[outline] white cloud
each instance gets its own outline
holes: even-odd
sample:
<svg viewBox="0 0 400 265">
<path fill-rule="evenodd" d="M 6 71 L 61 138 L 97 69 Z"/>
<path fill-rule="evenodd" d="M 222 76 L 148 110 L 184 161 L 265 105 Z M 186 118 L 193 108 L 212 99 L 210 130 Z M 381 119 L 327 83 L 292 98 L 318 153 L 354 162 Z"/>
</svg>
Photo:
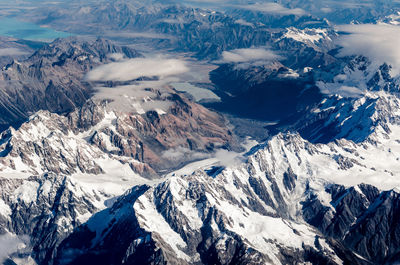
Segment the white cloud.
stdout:
<svg viewBox="0 0 400 265">
<path fill-rule="evenodd" d="M 137 58 L 103 65 L 91 71 L 85 76 L 88 81 L 127 81 L 134 80 L 141 77 L 157 77 L 161 78 L 178 75 L 187 72 L 188 68 L 183 60 L 173 59 L 150 58 Z"/>
<path fill-rule="evenodd" d="M 104 36 L 111 37 L 132 38 L 133 39 L 143 38 L 148 39 L 172 39 L 174 38 L 170 35 L 158 33 L 146 32 L 135 32 L 127 31 L 124 31 L 120 32 L 107 32 Z"/>
<path fill-rule="evenodd" d="M 110 100 L 109 107 L 115 110 L 122 111 L 128 111 L 140 114 L 145 113 L 150 110 L 155 110 L 161 114 L 166 113 L 172 104 L 169 100 L 158 100 L 158 94 L 149 88 L 155 89 L 163 93 L 165 92 L 165 86 L 172 82 L 178 82 L 181 74 L 186 73 L 189 69 L 185 61 L 176 59 L 168 59 L 160 57 L 154 58 L 139 58 L 124 60 L 118 55 L 112 55 L 115 60 L 121 60 L 115 62 L 103 65 L 90 71 L 86 76 L 86 80 L 91 81 L 129 81 L 137 79 L 141 77 L 156 77 L 156 80 L 132 81 L 129 85 L 113 87 L 98 87 L 93 99 L 100 100 Z"/>
<path fill-rule="evenodd" d="M 9 56 L 15 56 L 26 55 L 29 53 L 18 48 L 0 48 L 0 57 Z"/>
<path fill-rule="evenodd" d="M 254 24 L 246 21 L 242 19 L 239 19 L 235 21 L 235 24 L 237 24 L 245 26 L 254 27 Z"/>
<path fill-rule="evenodd" d="M 183 92 L 185 92 L 191 95 L 196 102 L 198 102 L 202 100 L 207 100 L 220 101 L 220 97 L 218 97 L 215 93 L 208 89 L 196 86 L 189 83 L 183 82 L 179 82 L 177 83 L 171 83 L 170 85 L 178 91 Z"/>
<path fill-rule="evenodd" d="M 203 4 L 201 3 L 214 4 L 226 4 L 232 1 L 226 0 L 186 0 L 183 2 L 188 3 L 196 3 Z"/>
<path fill-rule="evenodd" d="M 365 89 L 353 86 L 342 85 L 335 83 L 325 83 L 320 81 L 316 83 L 318 84 L 317 85 L 320 89 L 321 93 L 330 95 L 335 94 L 340 95 L 344 97 L 358 98 L 366 93 Z"/>
<path fill-rule="evenodd" d="M 222 149 L 219 149 L 215 154 L 215 158 L 217 159 L 219 163 L 218 164 L 225 167 L 230 167 L 244 162 L 244 158 L 245 159 L 242 154 L 235 152 Z"/>
<path fill-rule="evenodd" d="M 399 47 L 400 33 L 400 27 L 387 24 L 362 24 L 358 25 L 347 25 L 339 26 L 338 30 L 348 34 L 341 34 L 337 41 L 338 44 L 343 47 L 341 51 L 340 55 L 344 56 L 353 55 L 362 55 L 367 57 L 375 64 L 379 65 L 385 63 L 392 65 L 392 74 L 396 75 L 400 74 L 400 51 Z"/>
<path fill-rule="evenodd" d="M 23 242 L 19 238 L 14 235 L 8 234 L 3 234 L 5 235 L 0 235 L 0 262 L 2 262 L 11 254 L 17 251 L 20 247 L 24 246 Z"/>
<path fill-rule="evenodd" d="M 152 88 L 161 92 L 164 93 L 163 87 L 167 85 L 170 82 L 179 81 L 179 79 L 173 78 L 164 78 L 166 79 L 155 81 L 144 81 L 129 85 L 112 87 L 96 87 L 96 93 L 93 98 L 95 100 L 106 100 L 110 101 L 108 105 L 109 108 L 115 110 L 125 112 L 125 111 L 142 114 L 150 110 L 155 110 L 159 112 L 159 114 L 166 113 L 172 104 L 170 101 L 164 101 L 154 100 L 151 98 L 157 98 L 157 94 L 153 91 L 145 89 L 148 88 Z"/>
<path fill-rule="evenodd" d="M 276 60 L 279 60 L 281 57 L 273 52 L 273 51 L 263 48 L 247 48 L 243 49 L 237 49 L 229 51 L 224 51 L 222 54 L 222 62 L 227 63 L 241 63 L 262 62 L 268 62 Z"/>
<path fill-rule="evenodd" d="M 239 6 L 236 6 L 240 8 L 255 11 L 272 14 L 287 15 L 295 15 L 299 16 L 307 14 L 306 13 L 303 9 L 297 8 L 292 9 L 288 8 L 285 7 L 277 3 L 255 3 L 255 4 Z"/>
<path fill-rule="evenodd" d="M 169 161 L 178 163 L 179 162 L 183 160 L 195 160 L 204 159 L 210 156 L 208 154 L 194 151 L 187 148 L 185 147 L 179 146 L 176 148 L 170 149 L 163 152 L 161 156 L 165 159 L 169 160 Z"/>
<path fill-rule="evenodd" d="M 321 11 L 325 13 L 329 13 L 333 12 L 333 9 L 328 7 L 323 7 L 325 8 L 321 8 Z"/>
<path fill-rule="evenodd" d="M 204 4 L 204 3 L 212 5 L 223 4 L 225 4 L 229 1 L 219 0 L 187 0 L 183 2 L 186 2 L 184 3 L 191 4 Z"/>
<path fill-rule="evenodd" d="M 121 53 L 113 53 L 109 54 L 106 56 L 114 61 L 120 61 L 124 59 L 125 57 L 125 55 Z"/>
</svg>

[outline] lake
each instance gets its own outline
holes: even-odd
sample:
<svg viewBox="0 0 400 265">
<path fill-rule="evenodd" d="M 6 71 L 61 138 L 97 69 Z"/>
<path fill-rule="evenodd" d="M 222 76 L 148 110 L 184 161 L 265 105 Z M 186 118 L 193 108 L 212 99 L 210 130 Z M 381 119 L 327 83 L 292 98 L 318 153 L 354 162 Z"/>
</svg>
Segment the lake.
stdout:
<svg viewBox="0 0 400 265">
<path fill-rule="evenodd" d="M 47 27 L 44 27 L 28 22 L 21 21 L 15 18 L 8 17 L 0 18 L 0 35 L 21 39 L 46 42 L 50 42 L 57 38 L 60 38 L 72 36 L 72 34 L 64 32 L 57 31 Z"/>
</svg>

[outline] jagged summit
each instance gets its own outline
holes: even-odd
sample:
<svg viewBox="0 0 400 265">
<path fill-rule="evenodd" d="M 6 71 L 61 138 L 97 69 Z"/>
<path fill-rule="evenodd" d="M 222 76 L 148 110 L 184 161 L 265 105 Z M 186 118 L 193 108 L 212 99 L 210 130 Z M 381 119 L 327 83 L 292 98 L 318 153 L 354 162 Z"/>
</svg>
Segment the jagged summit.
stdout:
<svg viewBox="0 0 400 265">
<path fill-rule="evenodd" d="M 110 264 L 186 264 L 190 265 L 255 264 L 396 264 L 400 259 L 400 121 L 399 78 L 396 74 L 396 43 L 399 4 L 389 0 L 380 0 L 367 5 L 361 1 L 309 1 L 297 0 L 253 3 L 239 0 L 200 3 L 208 8 L 193 7 L 195 1 L 118 0 L 114 1 L 67 1 L 33 4 L 41 8 L 31 9 L 23 4 L 24 20 L 37 22 L 44 27 L 86 35 L 62 39 L 43 45 L 33 54 L 10 58 L 9 53 L 19 54 L 20 50 L 0 49 L 0 62 L 7 61 L 0 74 L 0 263 L 24 265 Z M 13 43 L 22 50 L 28 42 L 15 40 L 5 43 L 0 40 L 0 47 Z M 335 27 L 334 21 L 352 21 L 352 25 Z M 95 36 L 111 37 L 121 45 Z M 205 94 L 221 100 L 204 100 Z M 378 25 L 358 25 L 359 21 L 373 23 Z M 130 47 L 140 47 L 144 55 Z"/>
<path fill-rule="evenodd" d="M 154 111 L 149 111 L 143 114 L 125 113 L 108 109 L 106 103 L 90 101 L 80 108 L 66 116 L 59 115 L 45 111 L 40 111 L 30 117 L 28 122 L 24 123 L 17 129 L 10 128 L 1 134 L 1 164 L 3 164 L 3 172 L 24 172 L 28 174 L 39 174 L 45 172 L 51 172 L 71 175 L 77 173 L 102 174 L 107 172 L 108 163 L 126 165 L 141 176 L 156 177 L 156 173 L 177 167 L 181 164 L 207 156 L 217 148 L 235 148 L 236 144 L 233 135 L 224 126 L 225 120 L 217 114 L 213 113 L 198 105 L 175 94 L 176 101 L 171 101 L 172 105 L 169 111 L 164 114 L 158 114 Z"/>
<path fill-rule="evenodd" d="M 394 215 L 399 195 L 394 187 L 399 186 L 398 150 L 400 150 L 398 135 L 400 128 L 397 122 L 397 97 L 381 92 L 370 96 L 370 103 L 366 98 L 352 100 L 353 111 L 374 103 L 374 112 L 362 117 L 372 120 L 373 132 L 363 141 L 339 139 L 326 144 L 314 144 L 306 140 L 298 133 L 281 133 L 272 137 L 248 155 L 246 162 L 227 166 L 218 173 L 210 175 L 202 169 L 192 174 L 170 174 L 168 178 L 144 185 L 133 172 L 121 177 L 127 188 L 133 179 L 137 184 L 119 198 L 110 200 L 114 190 L 92 182 L 105 176 L 111 184 L 121 172 L 109 165 L 117 162 L 122 167 L 127 164 L 138 173 L 144 174 L 132 165 L 144 165 L 143 157 L 133 155 L 121 143 L 135 139 L 129 132 L 131 124 L 142 125 L 134 130 L 141 130 L 142 136 L 156 133 L 164 119 L 168 120 L 168 113 L 151 119 L 145 114 L 126 114 L 110 112 L 106 105 L 90 102 L 66 117 L 44 111 L 39 112 L 17 130 L 12 129 L 2 134 L 3 174 L 14 165 L 10 161 L 14 161 L 15 171 L 42 176 L 31 178 L 8 178 L 7 183 L 29 183 L 30 187 L 47 187 L 42 182 L 57 179 L 75 182 L 70 194 L 74 196 L 78 188 L 99 195 L 84 202 L 95 206 L 85 218 L 73 224 L 71 229 L 48 239 L 53 247 L 38 247 L 32 256 L 39 262 L 55 264 L 80 264 L 93 260 L 99 264 L 130 263 L 140 261 L 146 264 L 174 263 L 187 264 L 237 263 L 254 264 L 284 264 L 295 261 L 310 262 L 323 259 L 330 264 L 365 264 L 377 261 L 396 260 L 399 241 L 397 234 L 398 222 Z M 33 222 L 20 223 L 20 219 L 13 219 L 12 223 L 2 223 L 10 234 L 22 232 L 13 228 L 17 225 L 29 230 Z M 11 200 L 5 198 L 0 215 L 16 214 Z M 31 244 L 35 245 L 39 237 L 28 233 Z M 369 239 L 380 243 L 378 248 L 369 244 Z M 345 110 L 340 99 L 336 99 L 341 110 Z M 55 175 L 41 173 L 58 170 Z M 11 189 L 6 196 L 14 196 L 15 192 Z M 194 103 L 181 99 L 192 108 Z M 381 229 L 382 233 L 376 236 L 375 229 Z M 70 210 L 81 207 L 78 202 Z M 377 220 L 387 220 L 383 226 Z M 44 225 L 42 232 L 51 229 Z M 37 207 L 44 207 L 40 200 Z M 28 244 L 25 251 L 30 252 Z M 87 173 L 91 179 L 88 183 Z"/>
<path fill-rule="evenodd" d="M 113 207 L 97 214 L 68 238 L 60 247 L 57 258 L 57 264 L 79 264 L 88 260 L 95 260 L 101 264 L 118 263 L 119 259 L 127 263 L 138 261 L 148 264 L 172 263 L 187 264 L 227 264 L 231 263 L 250 264 L 286 264 L 292 262 L 310 262 L 323 261 L 329 264 L 365 264 L 397 259 L 399 242 L 398 231 L 399 227 L 396 214 L 399 195 L 395 190 L 383 191 L 365 183 L 372 183 L 381 187 L 398 186 L 397 172 L 387 172 L 385 168 L 392 154 L 384 143 L 364 143 L 357 145 L 350 141 L 343 140 L 326 145 L 308 143 L 298 134 L 281 134 L 272 138 L 260 149 L 249 156 L 246 163 L 226 168 L 217 176 L 210 176 L 201 170 L 191 175 L 174 176 L 155 186 L 138 186 L 123 195 Z M 127 235 L 114 246 L 120 231 Z M 381 227 L 379 220 L 386 220 L 380 234 L 375 234 Z M 391 179 L 395 182 L 381 183 L 383 179 Z M 110 220 L 100 225 L 99 218 Z M 373 239 L 379 246 L 368 244 Z M 97 235 L 89 238 L 85 236 L 92 233 Z M 126 207 L 133 208 L 135 211 L 127 211 Z M 397 134 L 389 134 L 394 140 Z M 383 161 L 377 161 L 375 157 L 381 157 Z M 394 163 L 388 168 L 395 169 Z M 390 145 L 393 151 L 397 146 Z M 393 163 L 398 160 L 393 156 Z"/>
<path fill-rule="evenodd" d="M 335 140 L 344 139 L 350 140 L 356 143 L 360 143 L 365 141 L 374 142 L 378 142 L 388 137 L 391 132 L 391 126 L 399 126 L 399 99 L 397 95 L 381 91 L 382 92 L 369 92 L 356 98 L 343 97 L 339 95 L 332 95 L 322 100 L 321 103 L 312 108 L 303 116 L 297 121 L 290 125 L 286 130 L 299 132 L 305 139 L 315 143 L 328 143 Z M 272 126 L 273 130 L 280 129 Z"/>
<path fill-rule="evenodd" d="M 99 39 L 91 42 L 83 41 L 77 38 L 72 37 L 67 39 L 57 39 L 54 42 L 44 46 L 27 59 L 20 62 L 15 60 L 3 68 L 0 74 L 0 79 L 2 82 L 2 89 L 0 94 L 1 112 L 0 125 L 5 129 L 11 124 L 19 124 L 27 119 L 30 115 L 39 110 L 47 110 L 58 113 L 65 113 L 73 111 L 77 107 L 82 106 L 91 96 L 93 92 L 91 85 L 84 81 L 84 76 L 90 69 L 103 63 L 112 62 L 108 55 L 111 53 L 121 53 L 128 58 L 142 56 L 136 51 L 131 48 L 116 45 L 107 40 Z"/>
</svg>

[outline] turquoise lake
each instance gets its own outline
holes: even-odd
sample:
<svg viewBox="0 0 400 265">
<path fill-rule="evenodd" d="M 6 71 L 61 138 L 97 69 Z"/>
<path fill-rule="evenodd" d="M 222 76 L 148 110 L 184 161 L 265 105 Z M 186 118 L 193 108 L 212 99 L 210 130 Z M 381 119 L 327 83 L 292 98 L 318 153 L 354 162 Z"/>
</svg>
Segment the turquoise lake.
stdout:
<svg viewBox="0 0 400 265">
<path fill-rule="evenodd" d="M 22 39 L 36 41 L 50 42 L 57 38 L 72 36 L 72 34 L 67 33 L 54 30 L 50 28 L 44 27 L 31 23 L 22 21 L 12 18 L 6 17 L 8 18 L 0 18 L 0 35 Z"/>
</svg>

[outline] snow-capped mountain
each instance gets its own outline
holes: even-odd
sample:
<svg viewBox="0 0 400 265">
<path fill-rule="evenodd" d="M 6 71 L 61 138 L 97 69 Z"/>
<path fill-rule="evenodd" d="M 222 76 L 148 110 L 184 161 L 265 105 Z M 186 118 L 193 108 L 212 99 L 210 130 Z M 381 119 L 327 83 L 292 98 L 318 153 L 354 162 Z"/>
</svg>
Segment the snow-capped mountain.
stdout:
<svg viewBox="0 0 400 265">
<path fill-rule="evenodd" d="M 66 116 L 41 111 L 31 116 L 29 121 L 21 125 L 18 129 L 10 128 L 1 134 L 1 142 L 0 172 L 12 175 L 22 173 L 26 175 L 35 175 L 47 172 L 72 175 L 77 173 L 98 175 L 99 174 L 116 173 L 114 168 L 122 168 L 131 174 L 135 172 L 144 177 L 157 178 L 157 172 L 177 168 L 180 164 L 201 158 L 207 157 L 218 148 L 235 148 L 236 144 L 234 138 L 229 130 L 224 128 L 224 119 L 217 114 L 209 111 L 203 107 L 176 94 L 172 94 L 167 97 L 175 100 L 167 113 L 161 115 L 154 111 L 149 111 L 144 114 L 136 114 L 126 113 L 109 110 L 106 103 L 96 103 L 89 101 L 82 107 Z"/>
<path fill-rule="evenodd" d="M 336 73 L 333 70 L 333 78 L 330 80 L 323 76 L 317 83 L 323 93 L 332 94 L 341 94 L 347 96 L 353 96 L 358 94 L 362 94 L 367 91 L 380 91 L 399 92 L 399 76 L 392 73 L 392 66 L 386 63 L 380 64 L 373 63 L 367 58 L 363 56 L 356 56 L 350 59 L 348 63 L 344 64 L 346 65 Z"/>
<path fill-rule="evenodd" d="M 189 175 L 177 175 L 154 186 L 137 186 L 126 193 L 110 208 L 98 213 L 62 243 L 55 264 L 82 264 L 86 261 L 94 260 L 100 264 L 134 264 L 138 262 L 146 264 L 284 264 L 302 262 L 336 264 L 363 264 L 391 262 L 397 260 L 399 243 L 398 208 L 399 190 L 389 188 L 399 186 L 398 172 L 398 126 L 389 122 L 392 132 L 386 133 L 377 128 L 370 136 L 374 141 L 367 140 L 358 144 L 348 140 L 342 140 L 325 144 L 312 144 L 297 134 L 281 134 L 273 137 L 250 154 L 245 163 L 225 168 L 219 175 L 211 176 L 201 170 Z"/>
<path fill-rule="evenodd" d="M 399 124 L 398 116 L 399 102 L 398 97 L 389 94 L 385 92 L 369 92 L 358 98 L 349 98 L 338 95 L 330 96 L 324 99 L 297 121 L 288 127 L 283 126 L 271 126 L 271 130 L 282 130 L 297 131 L 306 139 L 315 143 L 328 143 L 335 140 L 346 139 L 358 143 L 365 141 L 374 142 L 379 141 L 379 137 L 375 135 L 377 131 L 381 132 L 384 138 L 388 137 L 387 135 L 391 133 L 391 127 L 388 123 Z"/>
<path fill-rule="evenodd" d="M 4 65 L 0 74 L 0 245 L 0 264 L 12 265 L 123 264 L 211 264 L 397 264 L 400 259 L 400 115 L 399 78 L 395 74 L 397 60 L 376 60 L 380 51 L 360 49 L 360 56 L 340 47 L 344 34 L 333 22 L 352 22 L 350 36 L 363 39 L 365 34 L 377 25 L 364 27 L 361 33 L 356 29 L 359 22 L 390 23 L 390 32 L 396 32 L 398 4 L 387 0 L 377 1 L 283 1 L 256 3 L 244 1 L 216 1 L 215 9 L 192 7 L 189 1 L 75 1 L 41 4 L 25 10 L 25 19 L 47 27 L 83 35 L 43 44 L 30 56 L 24 55 Z M 24 41 L 8 39 L 5 48 L 33 49 Z M 214 101 L 198 100 L 192 92 L 213 94 Z M 114 42 L 98 38 L 98 34 L 113 38 Z M 260 143 L 248 138 L 253 132 Z M 247 127 L 238 134 L 238 124 Z M 350 44 L 359 45 L 352 37 Z M 1 61 L 10 59 L 7 53 Z"/>
<path fill-rule="evenodd" d="M 67 171 L 56 174 L 39 174 L 52 168 L 45 168 L 35 177 L 28 178 L 20 164 L 16 163 L 13 177 L 3 178 L 1 226 L 8 235 L 28 236 L 25 245 L 9 255 L 14 261 L 31 256 L 41 264 L 84 264 L 88 262 L 99 264 L 216 264 L 280 264 L 323 261 L 330 264 L 369 264 L 396 261 L 399 243 L 397 219 L 399 192 L 392 187 L 399 187 L 399 148 L 398 97 L 383 92 L 351 101 L 353 109 L 347 113 L 340 99 L 336 99 L 339 108 L 329 113 L 331 117 L 357 117 L 368 129 L 366 139 L 351 139 L 352 133 L 342 135 L 347 138 L 323 144 L 313 144 L 296 133 L 280 133 L 248 153 L 246 161 L 237 165 L 228 165 L 219 173 L 210 175 L 208 170 L 198 170 L 190 174 L 170 174 L 168 178 L 152 184 L 133 173 L 128 174 L 139 184 L 117 198 L 113 199 L 122 189 L 106 188 L 94 183 L 102 180 L 101 170 L 113 177 L 120 175 L 117 168 L 102 168 L 102 164 L 121 163 L 121 156 L 107 154 L 89 141 L 84 129 L 76 135 L 65 126 L 67 118 L 60 118 L 53 114 L 40 113 L 16 131 L 9 131 L 15 138 L 15 142 L 8 142 L 12 149 L 3 159 L 35 160 L 25 156 L 14 158 L 21 141 L 18 137 L 25 137 L 24 143 L 49 141 L 49 148 L 37 147 L 41 150 L 48 150 L 53 162 L 40 164 L 51 165 L 58 161 L 58 168 L 65 170 L 66 165 L 82 170 L 77 175 Z M 110 126 L 111 114 L 107 113 L 104 119 L 80 119 L 92 122 L 95 128 Z M 81 147 L 80 167 L 69 162 L 74 155 L 74 146 Z M 43 209 L 58 207 L 54 214 L 32 214 L 32 207 Z M 57 190 L 61 188 L 73 202 L 60 204 Z M 53 152 L 51 147 L 55 143 L 52 138 L 62 137 L 63 145 L 59 151 Z M 23 212 L 21 205 L 29 205 L 31 211 L 17 219 Z M 134 181 L 125 179 L 120 186 L 129 187 Z M 90 171 L 97 162 L 98 172 Z M 364 111 L 363 103 L 373 110 Z M 64 159 L 56 153 L 68 153 Z M 331 107 L 321 108 L 321 113 Z M 61 205 L 71 205 L 67 210 Z M 342 120 L 343 131 L 347 128 Z"/>
<path fill-rule="evenodd" d="M 93 93 L 93 88 L 83 80 L 84 75 L 91 69 L 96 66 L 112 61 L 109 55 L 113 53 L 120 53 L 129 58 L 141 56 L 136 50 L 123 46 L 118 46 L 107 40 L 99 39 L 90 42 L 84 41 L 74 38 L 68 39 L 59 39 L 51 43 L 44 46 L 28 58 L 20 62 L 15 60 L 11 63 L 3 67 L 0 73 L 0 79 L 2 83 L 2 88 L 0 96 L 1 107 L 0 108 L 2 115 L 0 119 L 0 125 L 3 130 L 8 128 L 10 124 L 16 125 L 21 123 L 26 120 L 29 116 L 39 110 L 43 109 L 58 113 L 64 113 L 73 111 L 77 107 L 82 106 Z"/>
<path fill-rule="evenodd" d="M 0 224 L 2 237 L 11 242 L 15 242 L 15 248 L 8 253 L 9 258 L 18 264 L 35 261 L 39 264 L 52 264 L 59 244 L 69 234 L 96 212 L 112 205 L 116 197 L 136 184 L 159 182 L 150 178 L 159 178 L 158 172 L 176 167 L 181 163 L 186 163 L 198 158 L 211 156 L 215 148 L 235 144 L 231 134 L 220 127 L 224 122 L 221 117 L 192 102 L 175 94 L 176 105 L 171 107 L 170 112 L 161 115 L 151 112 L 142 115 L 118 112 L 108 109 L 106 104 L 89 102 L 67 116 L 41 111 L 34 115 L 17 129 L 11 128 L 1 134 L 1 179 Z M 160 130 L 165 133 L 157 144 L 147 140 L 148 135 L 158 135 Z M 177 124 L 172 131 L 168 126 L 172 122 L 189 121 L 190 127 L 185 122 L 180 130 Z M 177 147 L 183 148 L 187 145 L 187 152 L 178 157 L 173 152 L 181 154 L 183 150 L 175 151 Z"/>
<path fill-rule="evenodd" d="M 24 178 L 20 178 L 16 175 L 12 178 L 2 178 L 0 183 L 1 187 L 0 212 L 2 243 L 7 245 L 9 248 L 7 255 L 11 263 L 13 259 L 17 264 L 25 264 L 48 263 L 53 257 L 53 253 L 62 240 L 74 230 L 79 225 L 85 223 L 90 216 L 96 212 L 104 208 L 104 201 L 111 198 L 111 196 L 87 187 L 83 187 L 68 177 L 50 173 L 35 177 Z"/>
</svg>

